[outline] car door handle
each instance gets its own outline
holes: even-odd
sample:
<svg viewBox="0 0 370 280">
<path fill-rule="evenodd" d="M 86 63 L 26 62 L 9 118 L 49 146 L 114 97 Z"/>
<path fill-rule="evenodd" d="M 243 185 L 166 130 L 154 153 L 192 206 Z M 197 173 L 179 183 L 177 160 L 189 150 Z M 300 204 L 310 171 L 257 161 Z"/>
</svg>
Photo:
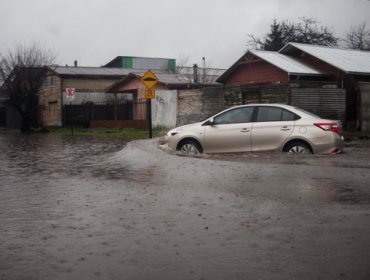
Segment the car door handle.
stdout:
<svg viewBox="0 0 370 280">
<path fill-rule="evenodd" d="M 280 129 L 283 131 L 287 131 L 292 129 L 287 127 L 288 126 L 284 126 Z"/>
<path fill-rule="evenodd" d="M 247 132 L 250 132 L 250 129 L 246 128 L 244 128 L 239 131 L 245 133 Z"/>
</svg>

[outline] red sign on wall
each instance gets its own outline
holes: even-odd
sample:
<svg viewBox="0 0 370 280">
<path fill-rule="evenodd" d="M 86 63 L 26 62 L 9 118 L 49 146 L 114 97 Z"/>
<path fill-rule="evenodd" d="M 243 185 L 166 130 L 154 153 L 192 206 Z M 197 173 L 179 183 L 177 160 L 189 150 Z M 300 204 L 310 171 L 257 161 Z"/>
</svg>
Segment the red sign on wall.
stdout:
<svg viewBox="0 0 370 280">
<path fill-rule="evenodd" d="M 73 88 L 66 88 L 66 100 L 71 102 L 75 100 L 75 89 Z"/>
</svg>

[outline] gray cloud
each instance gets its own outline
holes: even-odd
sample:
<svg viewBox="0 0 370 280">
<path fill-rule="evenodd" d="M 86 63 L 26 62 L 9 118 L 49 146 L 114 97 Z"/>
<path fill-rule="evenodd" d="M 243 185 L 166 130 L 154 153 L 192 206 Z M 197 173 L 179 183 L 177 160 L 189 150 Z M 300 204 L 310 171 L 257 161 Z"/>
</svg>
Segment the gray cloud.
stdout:
<svg viewBox="0 0 370 280">
<path fill-rule="evenodd" d="M 295 21 L 304 16 L 314 17 L 324 25 L 332 29 L 337 36 L 341 36 L 352 26 L 357 25 L 368 18 L 370 11 L 370 1 L 364 0 L 349 1 L 345 0 L 266 0 L 262 1 L 238 0 L 221 1 L 213 0 L 143 0 L 139 1 L 99 0 L 66 0 L 62 2 L 54 0 L 45 1 L 41 0 L 0 0 L 0 32 L 1 38 L 0 53 L 18 43 L 33 40 L 37 40 L 48 46 L 53 47 L 58 54 L 60 64 L 72 64 L 76 58 L 80 65 L 98 66 L 107 62 L 117 55 L 179 58 L 180 54 L 190 56 L 189 63 L 200 63 L 203 55 L 213 67 L 229 67 L 246 49 L 248 34 L 262 36 L 266 33 L 273 18 L 284 19 Z"/>
</svg>

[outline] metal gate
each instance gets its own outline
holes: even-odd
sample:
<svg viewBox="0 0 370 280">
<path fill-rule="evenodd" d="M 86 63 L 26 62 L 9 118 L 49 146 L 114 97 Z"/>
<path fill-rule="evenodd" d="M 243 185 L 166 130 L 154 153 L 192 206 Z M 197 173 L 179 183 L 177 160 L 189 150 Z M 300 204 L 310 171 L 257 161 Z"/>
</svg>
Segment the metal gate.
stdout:
<svg viewBox="0 0 370 280">
<path fill-rule="evenodd" d="M 346 118 L 346 91 L 342 89 L 306 88 L 290 88 L 290 104 L 298 107 L 313 113 L 323 118 L 329 119 L 340 120 L 344 125 Z"/>
<path fill-rule="evenodd" d="M 90 122 L 95 120 L 104 121 L 139 120 L 146 119 L 145 113 L 146 111 L 146 102 L 138 102 L 126 101 L 119 103 L 104 103 L 98 104 L 90 102 L 88 103 L 80 104 L 64 105 L 64 124 L 69 125 L 73 124 L 78 125 L 89 126 Z"/>
</svg>

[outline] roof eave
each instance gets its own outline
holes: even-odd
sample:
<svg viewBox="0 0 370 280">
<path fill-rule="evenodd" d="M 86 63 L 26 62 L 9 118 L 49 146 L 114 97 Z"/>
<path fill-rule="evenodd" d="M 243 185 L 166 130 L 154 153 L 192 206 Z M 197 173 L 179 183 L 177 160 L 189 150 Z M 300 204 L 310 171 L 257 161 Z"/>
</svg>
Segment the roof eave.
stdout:
<svg viewBox="0 0 370 280">
<path fill-rule="evenodd" d="M 347 74 L 353 75 L 366 76 L 370 76 L 370 72 L 363 72 L 347 71 L 343 71 Z"/>
<path fill-rule="evenodd" d="M 292 72 L 288 72 L 288 75 L 306 76 L 328 76 L 327 74 L 321 73 L 304 73 Z"/>
<path fill-rule="evenodd" d="M 108 93 L 113 93 L 118 91 L 115 89 L 127 80 L 135 77 L 140 79 L 141 77 L 138 75 L 133 73 L 129 73 L 129 74 L 125 76 L 111 85 L 105 92 Z"/>
<path fill-rule="evenodd" d="M 108 78 L 121 78 L 127 75 L 122 74 L 112 75 L 106 75 L 88 74 L 62 74 L 56 73 L 61 77 L 75 77 L 92 78 L 103 78 L 101 77 Z"/>
</svg>

